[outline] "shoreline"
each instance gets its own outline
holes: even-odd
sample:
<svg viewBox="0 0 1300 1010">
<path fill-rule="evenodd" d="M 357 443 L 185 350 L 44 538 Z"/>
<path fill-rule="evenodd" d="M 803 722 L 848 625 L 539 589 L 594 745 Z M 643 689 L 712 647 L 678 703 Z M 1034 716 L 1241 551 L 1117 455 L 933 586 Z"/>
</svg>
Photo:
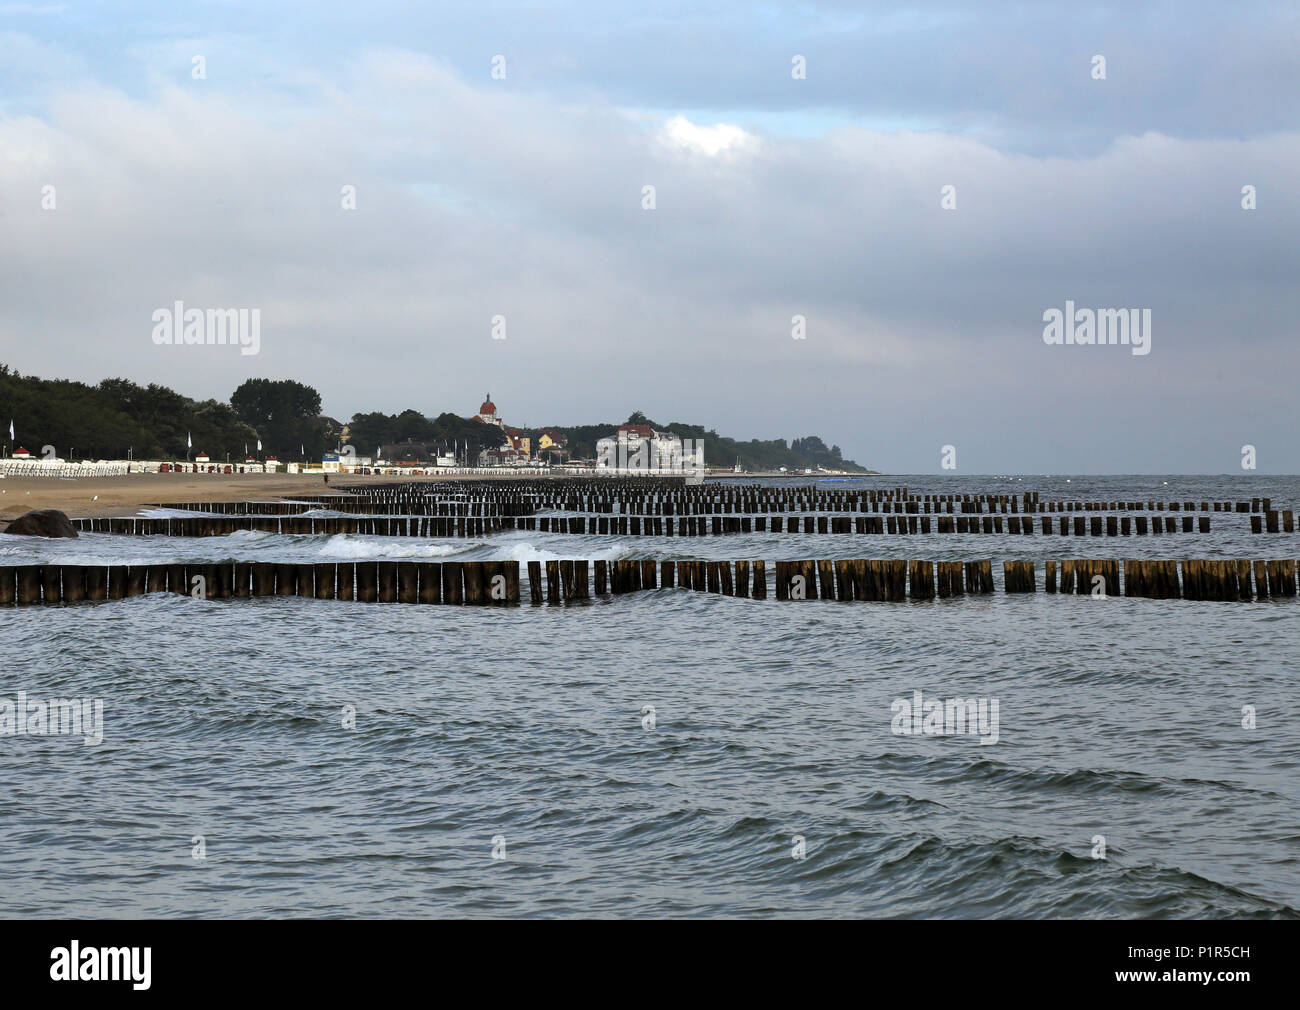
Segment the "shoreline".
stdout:
<svg viewBox="0 0 1300 1010">
<path fill-rule="evenodd" d="M 331 484 L 326 484 L 320 474 L 246 474 L 140 473 L 120 476 L 75 478 L 11 476 L 0 480 L 0 524 L 7 528 L 8 522 L 29 511 L 40 509 L 58 509 L 72 518 L 121 517 L 135 514 L 139 509 L 161 502 L 276 500 L 336 491 L 339 485 L 429 483 L 465 480 L 511 480 L 564 479 L 572 474 L 540 475 L 536 473 L 389 475 L 330 474 Z M 822 475 L 719 472 L 709 479 L 817 478 Z M 829 475 L 841 478 L 880 475 Z"/>
</svg>

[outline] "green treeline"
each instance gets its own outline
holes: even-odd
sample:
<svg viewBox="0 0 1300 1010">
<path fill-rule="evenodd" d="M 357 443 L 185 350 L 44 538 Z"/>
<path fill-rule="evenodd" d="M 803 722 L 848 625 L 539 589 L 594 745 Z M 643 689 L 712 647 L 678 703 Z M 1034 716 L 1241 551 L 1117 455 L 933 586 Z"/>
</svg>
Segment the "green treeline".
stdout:
<svg viewBox="0 0 1300 1010">
<path fill-rule="evenodd" d="M 122 378 L 105 379 L 96 385 L 67 380 L 23 376 L 0 363 L 0 442 L 40 457 L 48 444 L 63 459 L 186 459 L 188 436 L 192 442 L 191 456 L 206 451 L 214 462 L 243 461 L 246 452 L 260 459 L 272 454 L 282 461 L 320 460 L 322 453 L 340 448 L 343 425 L 321 416 L 321 397 L 314 388 L 292 380 L 249 379 L 233 392 L 229 402 L 193 400 L 157 383 L 141 386 Z M 431 419 L 415 409 L 392 415 L 376 412 L 354 414 L 346 426 L 356 456 L 371 456 L 382 447 L 387 457 L 429 459 L 438 450 L 476 461 L 480 449 L 498 447 L 503 439 L 499 430 L 448 412 Z M 864 472 L 860 465 L 842 458 L 839 446 L 827 446 L 819 436 L 743 442 L 718 435 L 715 430 L 681 422 L 660 424 L 635 411 L 626 422 L 671 431 L 683 439 L 703 439 L 707 466 L 729 468 L 738 458 L 746 470 L 822 468 Z M 565 434 L 572 459 L 595 459 L 597 439 L 615 434 L 618 423 L 589 425 L 514 429 L 531 438 L 534 455 L 543 429 Z M 12 418 L 16 434 L 11 445 L 7 429 Z"/>
</svg>

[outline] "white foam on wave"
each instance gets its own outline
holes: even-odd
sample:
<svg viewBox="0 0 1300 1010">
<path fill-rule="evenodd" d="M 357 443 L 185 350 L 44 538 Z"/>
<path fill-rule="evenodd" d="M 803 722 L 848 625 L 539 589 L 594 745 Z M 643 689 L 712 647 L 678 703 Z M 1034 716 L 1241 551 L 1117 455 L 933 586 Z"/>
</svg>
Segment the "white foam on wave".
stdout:
<svg viewBox="0 0 1300 1010">
<path fill-rule="evenodd" d="M 450 543 L 422 541 L 413 542 L 391 537 L 368 537 L 350 534 L 339 534 L 329 537 L 317 552 L 320 557 L 340 560 L 409 558 L 430 559 L 461 553 L 482 546 L 481 542 Z"/>
<path fill-rule="evenodd" d="M 532 561 L 544 562 L 554 560 L 615 560 L 633 553 L 631 543 L 617 541 L 601 549 L 593 551 L 576 549 L 557 552 L 549 549 L 540 548 L 527 540 L 502 545 L 505 549 L 493 552 L 496 559 L 517 561 L 523 564 Z"/>
<path fill-rule="evenodd" d="M 270 540 L 280 540 L 286 535 L 265 531 L 243 530 L 236 530 L 225 537 L 216 539 L 226 539 L 232 542 L 242 542 L 254 544 Z"/>
</svg>

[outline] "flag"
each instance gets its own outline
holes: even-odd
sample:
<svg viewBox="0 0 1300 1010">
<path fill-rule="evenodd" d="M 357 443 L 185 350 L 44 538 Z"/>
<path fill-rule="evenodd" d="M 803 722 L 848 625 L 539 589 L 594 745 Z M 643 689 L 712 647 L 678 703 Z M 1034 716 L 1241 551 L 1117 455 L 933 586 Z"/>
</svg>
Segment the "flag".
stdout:
<svg viewBox="0 0 1300 1010">
<path fill-rule="evenodd" d="M 257 441 L 257 450 L 260 451 L 262 450 L 262 444 L 260 441 L 260 437 Z"/>
<path fill-rule="evenodd" d="M 15 437 L 14 430 L 14 423 L 11 417 L 11 421 L 9 429 L 10 437 L 12 441 Z"/>
<path fill-rule="evenodd" d="M 300 445 L 300 454 L 301 456 L 305 456 L 305 448 L 301 443 Z"/>
<path fill-rule="evenodd" d="M 187 431 L 187 448 L 192 448 L 191 432 Z"/>
</svg>

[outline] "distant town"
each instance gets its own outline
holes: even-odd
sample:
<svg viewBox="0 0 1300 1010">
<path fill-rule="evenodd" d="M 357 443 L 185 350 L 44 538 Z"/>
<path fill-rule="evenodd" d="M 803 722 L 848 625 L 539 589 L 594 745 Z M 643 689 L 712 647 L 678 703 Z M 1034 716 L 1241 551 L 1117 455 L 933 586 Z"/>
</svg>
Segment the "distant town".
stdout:
<svg viewBox="0 0 1300 1010">
<path fill-rule="evenodd" d="M 191 400 L 163 386 L 142 387 L 123 379 L 106 379 L 96 385 L 19 375 L 0 365 L 0 427 L 9 437 L 0 456 L 0 474 L 85 475 L 148 472 L 420 474 L 459 471 L 586 473 L 656 473 L 841 474 L 869 472 L 817 437 L 740 442 L 698 425 L 678 422 L 663 425 L 636 411 L 621 424 L 534 427 L 509 424 L 489 392 L 469 416 L 449 412 L 433 417 L 412 409 L 397 414 L 357 413 L 347 422 L 321 414 L 319 392 L 293 380 L 251 379 L 234 391 L 229 402 Z"/>
</svg>

